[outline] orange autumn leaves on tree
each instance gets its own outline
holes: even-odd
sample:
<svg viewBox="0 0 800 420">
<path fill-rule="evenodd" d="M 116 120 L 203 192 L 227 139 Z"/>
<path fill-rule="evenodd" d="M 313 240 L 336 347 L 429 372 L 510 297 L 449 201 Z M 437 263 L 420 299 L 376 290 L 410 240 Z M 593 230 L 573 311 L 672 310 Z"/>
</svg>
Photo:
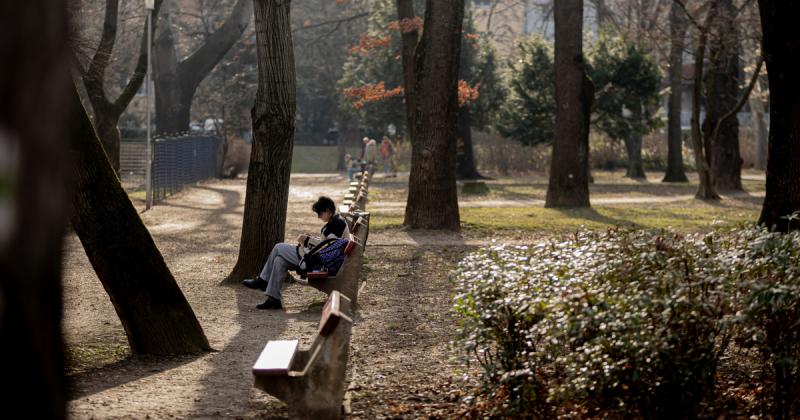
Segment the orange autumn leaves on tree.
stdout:
<svg viewBox="0 0 800 420">
<path fill-rule="evenodd" d="M 356 45 L 349 48 L 349 54 L 360 54 L 364 56 L 368 56 L 372 50 L 379 48 L 385 48 L 390 46 L 391 42 L 391 36 L 382 37 L 378 37 L 361 34 L 359 37 L 359 43 Z"/>
<path fill-rule="evenodd" d="M 349 100 L 355 109 L 362 109 L 367 103 L 379 101 L 404 95 L 404 89 L 400 86 L 386 90 L 385 82 L 381 81 L 377 83 L 367 83 L 359 87 L 344 88 L 342 92 L 345 98 Z M 382 36 L 373 36 L 365 34 L 361 34 L 357 45 L 348 48 L 349 54 L 357 54 L 367 57 L 376 49 L 389 48 L 392 43 L 392 35 Z M 405 34 L 415 30 L 422 33 L 424 20 L 418 16 L 414 17 L 390 22 L 387 27 L 390 31 L 400 31 Z M 458 87 L 458 106 L 462 107 L 469 103 L 478 99 L 480 82 L 473 87 L 463 80 L 459 80 Z M 476 34 L 464 34 L 466 41 L 475 41 L 480 37 Z"/>
<path fill-rule="evenodd" d="M 473 87 L 469 86 L 467 82 L 463 80 L 459 80 L 458 85 L 458 101 L 459 107 L 462 107 L 469 103 L 474 101 L 478 99 L 480 95 L 479 91 L 480 83 L 478 83 Z"/>
<path fill-rule="evenodd" d="M 356 109 L 361 109 L 368 103 L 382 100 L 403 95 L 404 91 L 402 87 L 398 87 L 387 90 L 383 81 L 372 84 L 367 84 L 357 87 L 343 89 L 344 97 L 351 101 L 352 106 Z M 458 87 L 458 106 L 462 107 L 478 99 L 480 95 L 479 91 L 480 83 L 474 86 L 470 86 L 465 80 L 459 80 Z"/>
<path fill-rule="evenodd" d="M 407 33 L 416 30 L 421 33 L 423 29 L 423 19 L 418 16 L 411 18 L 405 18 L 400 21 L 393 21 L 389 23 L 388 28 L 391 30 L 399 30 L 403 33 Z"/>
<path fill-rule="evenodd" d="M 344 96 L 350 101 L 355 109 L 362 109 L 366 103 L 377 101 L 403 95 L 403 87 L 397 87 L 386 91 L 385 84 L 383 81 L 374 84 L 366 84 L 362 86 L 350 88 L 345 88 L 343 91 Z"/>
</svg>

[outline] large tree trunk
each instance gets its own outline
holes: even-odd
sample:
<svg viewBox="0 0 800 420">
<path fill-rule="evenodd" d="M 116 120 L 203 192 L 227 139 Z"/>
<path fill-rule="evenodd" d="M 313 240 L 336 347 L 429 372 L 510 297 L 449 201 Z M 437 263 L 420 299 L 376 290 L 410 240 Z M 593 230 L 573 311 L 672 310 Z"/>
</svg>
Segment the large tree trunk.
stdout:
<svg viewBox="0 0 800 420">
<path fill-rule="evenodd" d="M 626 172 L 626 177 L 637 179 L 646 179 L 646 175 L 643 166 L 642 156 L 643 136 L 639 133 L 635 133 L 624 140 L 628 158 L 628 164 Z M 633 111 L 633 118 L 637 121 L 642 121 L 642 108 L 640 103 Z"/>
<path fill-rule="evenodd" d="M 413 228 L 460 230 L 460 222 L 455 174 L 456 142 L 457 136 L 456 124 L 458 108 L 457 91 L 464 7 L 464 0 L 428 0 L 426 10 L 422 37 L 416 51 L 415 66 L 416 83 L 414 91 L 427 93 L 415 98 L 414 130 L 412 140 L 412 158 L 408 198 L 405 212 L 404 225 Z"/>
<path fill-rule="evenodd" d="M 414 139 L 413 132 L 415 128 L 414 116 L 415 114 L 415 99 L 414 90 L 416 81 L 415 72 L 415 52 L 419 39 L 419 31 L 414 27 L 406 25 L 404 30 L 403 22 L 411 21 L 416 17 L 414 7 L 413 0 L 396 0 L 396 5 L 402 33 L 401 38 L 402 50 L 401 52 L 404 84 L 404 102 L 406 114 L 407 135 L 409 139 Z"/>
<path fill-rule="evenodd" d="M 169 4 L 162 13 L 165 20 L 161 26 L 154 53 L 154 80 L 156 88 L 156 131 L 160 133 L 176 133 L 189 131 L 191 104 L 196 90 L 199 85 L 242 35 L 252 16 L 253 0 L 238 0 L 226 21 L 219 29 L 209 36 L 201 46 L 185 59 L 179 62 L 177 56 L 175 39 L 170 22 Z"/>
<path fill-rule="evenodd" d="M 465 105 L 459 109 L 457 121 L 458 138 L 457 151 L 457 178 L 462 180 L 483 179 L 486 178 L 478 172 L 475 162 L 473 145 L 471 133 L 472 129 L 471 125 L 472 121 L 469 106 Z"/>
<path fill-rule="evenodd" d="M 706 113 L 703 126 L 707 157 L 713 174 L 713 180 L 718 190 L 742 190 L 741 175 L 742 161 L 739 148 L 739 123 L 735 115 L 722 121 L 716 137 L 711 135 L 723 115 L 735 108 L 740 96 L 740 62 L 739 58 L 740 50 L 738 30 L 735 16 L 736 10 L 731 0 L 719 0 L 719 14 L 711 31 L 715 41 L 709 49 L 710 56 L 709 68 L 705 77 L 706 93 Z"/>
<path fill-rule="evenodd" d="M 224 283 L 235 283 L 246 277 L 254 277 L 262 267 L 275 244 L 284 241 L 295 123 L 296 95 L 295 73 L 289 2 L 278 0 L 255 0 L 255 20 L 259 73 L 259 83 L 254 106 L 251 111 L 253 124 L 253 142 L 248 174 L 243 224 L 238 261 Z"/>
<path fill-rule="evenodd" d="M 670 33 L 669 74 L 670 95 L 668 101 L 668 123 L 667 132 L 668 147 L 667 170 L 662 182 L 688 182 L 684 167 L 682 152 L 683 140 L 681 124 L 683 81 L 682 75 L 683 57 L 687 24 L 685 13 L 676 2 L 672 2 L 670 13 Z"/>
<path fill-rule="evenodd" d="M 636 179 L 646 179 L 646 175 L 643 167 L 642 154 L 642 146 L 643 140 L 641 134 L 635 134 L 625 139 L 624 141 L 627 153 L 628 159 L 626 174 L 625 177 Z"/>
<path fill-rule="evenodd" d="M 763 49 L 767 67 L 770 95 L 770 120 L 769 147 L 766 180 L 766 194 L 759 222 L 768 226 L 774 226 L 781 231 L 790 230 L 789 221 L 783 217 L 800 210 L 800 77 L 800 65 L 796 59 L 800 54 L 800 32 L 796 29 L 800 18 L 800 1 L 784 2 L 772 0 L 759 0 L 763 37 Z M 791 225 L 791 229 L 800 229 L 800 223 L 796 219 Z"/>
<path fill-rule="evenodd" d="M 589 149 L 588 138 L 591 107 L 594 91 L 593 85 L 586 75 L 585 62 L 582 51 L 583 0 L 559 0 L 554 4 L 555 37 L 556 102 L 557 106 L 554 139 L 548 187 L 545 206 L 550 208 L 557 207 L 590 207 L 588 186 L 589 180 L 588 165 Z"/>
<path fill-rule="evenodd" d="M 106 0 L 106 6 L 103 30 L 100 43 L 87 70 L 81 69 L 81 74 L 95 117 L 94 124 L 106 154 L 115 172 L 119 172 L 120 166 L 120 135 L 117 125 L 122 114 L 135 96 L 142 84 L 147 70 L 147 22 L 145 21 L 137 65 L 127 84 L 117 99 L 113 101 L 108 98 L 105 89 L 105 72 L 110 61 L 116 39 L 118 24 L 119 0 Z M 156 23 L 162 1 L 158 0 L 154 3 L 153 19 Z"/>
<path fill-rule="evenodd" d="M 114 173 L 101 147 L 89 118 L 80 102 L 77 91 L 73 89 L 72 100 L 74 111 L 68 138 L 74 160 L 74 174 L 77 180 L 76 190 L 73 196 L 72 224 L 94 269 L 110 298 L 126 332 L 133 354 L 190 354 L 211 350 L 199 323 L 156 246 Z"/>
<path fill-rule="evenodd" d="M 120 115 L 113 112 L 108 112 L 102 111 L 95 114 L 95 123 L 96 131 L 110 164 L 116 173 L 119 173 L 120 167 L 121 134 L 118 125 Z"/>
<path fill-rule="evenodd" d="M 62 135 L 68 110 L 69 74 L 68 15 L 66 1 L 33 0 L 0 2 L 0 22 L 6 42 L 0 42 L 0 127 L 0 344 L 0 360 L 4 361 L 0 386 L 3 390 L 3 417 L 8 418 L 66 419 L 68 395 L 64 375 L 64 345 L 61 332 L 62 306 L 61 261 L 66 206 L 68 202 L 66 177 L 69 161 Z"/>
</svg>

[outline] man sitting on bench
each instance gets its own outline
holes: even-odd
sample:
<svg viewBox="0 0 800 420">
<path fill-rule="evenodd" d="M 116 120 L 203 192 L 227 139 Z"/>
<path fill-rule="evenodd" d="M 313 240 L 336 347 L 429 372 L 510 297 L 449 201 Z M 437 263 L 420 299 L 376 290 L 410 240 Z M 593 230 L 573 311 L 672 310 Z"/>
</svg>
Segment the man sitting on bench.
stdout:
<svg viewBox="0 0 800 420">
<path fill-rule="evenodd" d="M 299 235 L 297 244 L 281 243 L 275 245 L 264 266 L 259 276 L 253 279 L 247 279 L 242 282 L 247 288 L 264 290 L 267 297 L 266 301 L 255 306 L 259 309 L 282 309 L 281 297 L 281 290 L 285 282 L 289 270 L 298 270 L 301 259 L 298 247 L 303 247 L 306 251 L 324 239 L 331 238 L 341 238 L 348 233 L 347 223 L 341 215 L 337 214 L 334 201 L 327 197 L 322 196 L 312 205 L 312 209 L 325 224 L 321 230 L 322 238 L 314 238 L 307 235 Z"/>
</svg>

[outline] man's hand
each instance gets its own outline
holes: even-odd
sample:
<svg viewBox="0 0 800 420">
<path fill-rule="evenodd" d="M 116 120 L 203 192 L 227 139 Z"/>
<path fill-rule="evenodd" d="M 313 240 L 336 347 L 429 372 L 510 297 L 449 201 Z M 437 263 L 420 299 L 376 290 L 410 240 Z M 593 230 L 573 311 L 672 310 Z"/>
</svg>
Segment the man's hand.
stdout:
<svg viewBox="0 0 800 420">
<path fill-rule="evenodd" d="M 302 246 L 305 246 L 306 239 L 310 237 L 309 236 L 305 234 L 300 234 L 297 238 L 297 243 Z"/>
</svg>

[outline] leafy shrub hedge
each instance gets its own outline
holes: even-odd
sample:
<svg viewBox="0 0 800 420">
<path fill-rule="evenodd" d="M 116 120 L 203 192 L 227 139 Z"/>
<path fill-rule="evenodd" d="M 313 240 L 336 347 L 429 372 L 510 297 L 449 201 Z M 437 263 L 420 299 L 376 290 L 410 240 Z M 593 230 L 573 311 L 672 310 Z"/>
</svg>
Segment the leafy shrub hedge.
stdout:
<svg viewBox="0 0 800 420">
<path fill-rule="evenodd" d="M 666 418 L 697 417 L 705 403 L 715 397 L 717 368 L 730 344 L 757 348 L 763 356 L 765 370 L 775 380 L 774 416 L 791 418 L 800 370 L 800 235 L 771 233 L 753 226 L 731 232 L 684 236 L 674 234 L 614 230 L 600 233 L 584 231 L 565 241 L 549 240 L 532 247 L 491 246 L 466 257 L 453 276 L 457 292 L 455 308 L 462 318 L 458 343 L 470 359 L 481 364 L 484 399 L 492 401 L 490 415 L 548 418 L 555 415 Z"/>
</svg>

